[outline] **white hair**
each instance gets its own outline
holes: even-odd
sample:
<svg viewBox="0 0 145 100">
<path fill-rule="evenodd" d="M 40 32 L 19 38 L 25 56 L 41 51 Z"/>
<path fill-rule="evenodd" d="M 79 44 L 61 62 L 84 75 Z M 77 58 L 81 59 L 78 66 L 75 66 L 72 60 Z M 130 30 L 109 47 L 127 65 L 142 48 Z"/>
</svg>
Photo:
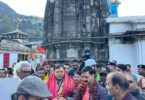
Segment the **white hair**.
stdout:
<svg viewBox="0 0 145 100">
<path fill-rule="evenodd" d="M 20 61 L 20 62 L 16 64 L 16 71 L 19 72 L 23 69 L 21 68 L 25 66 L 30 67 L 31 70 L 31 64 L 27 61 Z"/>
</svg>

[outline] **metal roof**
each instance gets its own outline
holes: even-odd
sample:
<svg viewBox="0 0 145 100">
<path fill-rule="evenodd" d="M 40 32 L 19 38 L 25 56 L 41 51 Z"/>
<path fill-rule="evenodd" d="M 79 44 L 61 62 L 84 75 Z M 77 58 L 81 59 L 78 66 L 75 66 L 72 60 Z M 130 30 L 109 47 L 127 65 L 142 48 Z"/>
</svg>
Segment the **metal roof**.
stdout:
<svg viewBox="0 0 145 100">
<path fill-rule="evenodd" d="M 28 47 L 24 45 L 17 42 L 3 39 L 0 43 L 0 50 L 11 51 L 25 52 L 27 52 L 31 51 L 31 48 Z"/>
</svg>

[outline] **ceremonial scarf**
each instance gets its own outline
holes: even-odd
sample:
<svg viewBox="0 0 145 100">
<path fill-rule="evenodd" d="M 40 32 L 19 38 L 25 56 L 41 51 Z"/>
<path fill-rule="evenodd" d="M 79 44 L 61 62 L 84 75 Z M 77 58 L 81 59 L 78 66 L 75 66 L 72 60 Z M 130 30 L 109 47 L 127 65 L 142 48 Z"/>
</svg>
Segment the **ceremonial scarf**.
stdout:
<svg viewBox="0 0 145 100">
<path fill-rule="evenodd" d="M 66 98 L 68 96 L 72 95 L 74 87 L 74 85 L 73 81 L 66 72 L 65 74 L 64 81 L 63 90 L 61 94 L 61 96 Z M 57 83 L 55 78 L 54 73 L 52 73 L 49 78 L 49 79 L 46 83 L 49 91 L 51 92 L 52 96 L 51 98 L 50 96 L 50 100 L 51 100 L 56 97 L 59 96 L 58 91 L 57 84 L 56 86 Z"/>
<path fill-rule="evenodd" d="M 90 88 L 88 87 L 87 86 L 86 91 L 83 97 L 83 100 L 89 100 L 89 92 Z"/>
</svg>

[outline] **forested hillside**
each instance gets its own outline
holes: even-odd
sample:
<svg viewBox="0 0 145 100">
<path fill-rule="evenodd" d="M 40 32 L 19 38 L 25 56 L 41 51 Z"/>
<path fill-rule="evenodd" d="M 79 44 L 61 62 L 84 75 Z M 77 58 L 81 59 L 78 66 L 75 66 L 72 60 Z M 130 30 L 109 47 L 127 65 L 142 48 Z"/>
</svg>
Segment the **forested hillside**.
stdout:
<svg viewBox="0 0 145 100">
<path fill-rule="evenodd" d="M 18 24 L 20 30 L 29 34 L 36 37 L 42 37 L 43 27 L 43 19 L 35 16 L 27 16 L 18 14 L 18 13 L 11 8 L 6 4 L 0 1 L 0 34 L 12 31 L 16 29 Z"/>
</svg>

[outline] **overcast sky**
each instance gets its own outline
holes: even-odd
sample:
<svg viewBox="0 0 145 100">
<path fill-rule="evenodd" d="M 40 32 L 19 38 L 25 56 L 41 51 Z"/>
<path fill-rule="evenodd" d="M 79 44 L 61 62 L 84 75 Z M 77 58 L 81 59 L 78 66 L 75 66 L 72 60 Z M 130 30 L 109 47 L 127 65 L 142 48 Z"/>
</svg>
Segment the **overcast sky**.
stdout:
<svg viewBox="0 0 145 100">
<path fill-rule="evenodd" d="M 0 0 L 1 1 L 5 2 L 6 3 L 11 7 L 17 12 L 21 14 L 27 15 L 31 15 L 43 17 L 44 15 L 44 11 L 46 3 L 46 0 Z M 130 16 L 145 15 L 145 0 L 120 0 L 121 4 L 119 5 L 118 12 L 119 16 Z"/>
<path fill-rule="evenodd" d="M 1 1 L 5 2 L 6 3 L 18 13 L 26 15 L 31 15 L 43 17 L 44 15 L 44 11 L 46 3 L 46 0 L 0 0 Z"/>
<path fill-rule="evenodd" d="M 119 16 L 132 16 L 145 15 L 145 0 L 120 0 L 121 1 L 121 5 L 120 3 L 118 10 L 119 14 Z"/>
</svg>

